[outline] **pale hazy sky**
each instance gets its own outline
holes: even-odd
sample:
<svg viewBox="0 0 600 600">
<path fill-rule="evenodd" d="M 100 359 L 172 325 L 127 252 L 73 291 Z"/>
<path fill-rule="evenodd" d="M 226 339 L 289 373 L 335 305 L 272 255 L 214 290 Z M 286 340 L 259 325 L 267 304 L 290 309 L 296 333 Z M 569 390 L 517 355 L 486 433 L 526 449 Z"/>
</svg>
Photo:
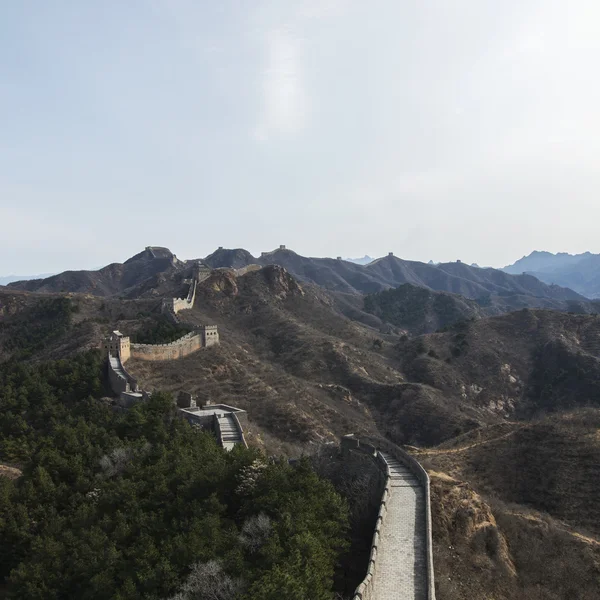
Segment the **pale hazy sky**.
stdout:
<svg viewBox="0 0 600 600">
<path fill-rule="evenodd" d="M 148 245 L 167 245 L 181 258 L 204 256 L 218 246 L 246 248 L 256 254 L 282 243 L 306 256 L 378 256 L 393 250 L 398 257 L 421 260 L 456 260 L 501 266 L 533 250 L 600 252 L 600 2 L 596 0 L 189 0 L 20 0 L 0 2 L 0 273 L 35 273 L 93 267 L 125 259 Z"/>
</svg>

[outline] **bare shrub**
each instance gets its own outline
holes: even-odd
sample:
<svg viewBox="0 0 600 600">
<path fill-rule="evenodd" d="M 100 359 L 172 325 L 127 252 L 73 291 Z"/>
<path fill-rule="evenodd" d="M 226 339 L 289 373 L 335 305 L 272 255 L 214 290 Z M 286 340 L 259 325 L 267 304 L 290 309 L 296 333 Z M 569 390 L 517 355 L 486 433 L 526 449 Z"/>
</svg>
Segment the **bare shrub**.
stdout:
<svg viewBox="0 0 600 600">
<path fill-rule="evenodd" d="M 100 466 L 107 477 L 112 477 L 125 471 L 127 467 L 131 462 L 133 458 L 133 451 L 128 448 L 119 447 L 114 449 L 110 454 L 103 456 L 100 460 Z"/>
<path fill-rule="evenodd" d="M 250 494 L 255 487 L 258 480 L 268 465 L 260 459 L 255 459 L 252 464 L 242 468 L 238 476 L 239 484 L 236 489 L 236 493 L 243 495 Z"/>
<path fill-rule="evenodd" d="M 239 538 L 242 545 L 251 553 L 255 552 L 267 541 L 272 529 L 271 519 L 263 513 L 261 513 L 247 519 L 243 526 Z"/>
<path fill-rule="evenodd" d="M 212 560 L 205 563 L 196 563 L 192 568 L 191 572 L 179 593 L 174 596 L 172 600 L 234 600 L 241 589 L 241 582 L 227 575 L 218 561 Z"/>
</svg>

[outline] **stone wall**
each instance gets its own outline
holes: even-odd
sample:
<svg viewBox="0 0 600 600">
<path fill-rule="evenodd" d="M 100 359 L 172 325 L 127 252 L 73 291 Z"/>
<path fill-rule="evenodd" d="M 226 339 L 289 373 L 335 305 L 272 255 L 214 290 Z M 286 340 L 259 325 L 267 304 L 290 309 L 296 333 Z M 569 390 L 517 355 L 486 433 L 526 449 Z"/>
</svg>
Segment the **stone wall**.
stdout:
<svg viewBox="0 0 600 600">
<path fill-rule="evenodd" d="M 373 535 L 366 576 L 357 588 L 352 600 L 373 600 L 373 582 L 377 565 L 376 563 L 379 540 L 382 531 L 387 510 L 386 505 L 391 492 L 391 482 L 386 461 L 373 445 L 363 442 L 351 435 L 342 437 L 341 446 L 343 455 L 349 451 L 361 452 L 375 459 L 378 469 L 385 475 L 385 486 L 380 502 L 380 506 Z"/>
<path fill-rule="evenodd" d="M 380 449 L 388 453 L 405 465 L 420 482 L 424 488 L 425 511 L 426 544 L 427 576 L 427 600 L 435 600 L 435 582 L 433 556 L 432 525 L 430 495 L 430 480 L 428 474 L 420 463 L 411 455 L 393 443 L 383 439 L 381 440 L 370 440 Z"/>
<path fill-rule="evenodd" d="M 162 304 L 162 312 L 166 314 L 171 313 L 175 315 L 182 310 L 188 310 L 193 308 L 196 292 L 197 280 L 195 277 L 191 282 L 188 293 L 187 298 L 164 298 Z"/>
<path fill-rule="evenodd" d="M 125 377 L 116 369 L 115 369 L 109 357 L 108 364 L 108 375 L 110 386 L 113 392 L 117 395 L 119 395 L 123 392 L 129 391 L 128 383 Z"/>
<path fill-rule="evenodd" d="M 232 412 L 232 416 L 242 444 L 245 448 L 249 448 L 243 432 L 243 428 L 240 419 L 241 413 Z M 247 417 L 247 414 L 244 410 L 244 417 Z M 247 418 L 246 421 L 247 423 Z"/>
<path fill-rule="evenodd" d="M 198 350 L 203 347 L 203 332 L 199 331 L 195 331 L 187 334 L 181 338 L 169 344 L 131 344 L 130 349 L 131 357 L 149 361 L 172 360 L 182 358 Z"/>
<path fill-rule="evenodd" d="M 406 466 L 424 487 L 425 506 L 427 555 L 427 600 L 435 600 L 435 593 L 432 546 L 432 537 L 429 476 L 420 463 L 406 452 L 394 444 L 383 439 L 365 438 L 360 440 L 351 435 L 342 437 L 341 447 L 343 453 L 350 451 L 358 451 L 373 457 L 379 469 L 385 474 L 386 480 L 371 546 L 367 575 L 355 591 L 353 600 L 373 600 L 373 584 L 377 563 L 377 553 L 380 537 L 385 528 L 385 519 L 387 511 L 387 503 L 391 493 L 391 482 L 388 465 L 380 450 L 384 450 Z"/>
<path fill-rule="evenodd" d="M 244 267 L 237 269 L 233 269 L 236 276 L 242 276 L 246 274 L 247 273 L 259 270 L 263 267 L 262 266 L 257 264 L 251 264 Z"/>
<path fill-rule="evenodd" d="M 126 371 L 118 355 L 113 356 L 109 352 L 108 357 L 108 375 L 111 388 L 115 394 L 119 395 L 123 392 L 137 391 L 137 380 Z"/>
</svg>

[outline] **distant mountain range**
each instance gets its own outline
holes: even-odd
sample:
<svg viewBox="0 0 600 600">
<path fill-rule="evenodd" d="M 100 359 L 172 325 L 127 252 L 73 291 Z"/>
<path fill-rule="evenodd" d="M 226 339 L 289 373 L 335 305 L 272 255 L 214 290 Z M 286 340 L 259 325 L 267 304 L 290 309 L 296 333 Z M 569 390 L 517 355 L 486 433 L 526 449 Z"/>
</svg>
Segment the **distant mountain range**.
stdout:
<svg viewBox="0 0 600 600">
<path fill-rule="evenodd" d="M 404 260 L 391 255 L 375 259 L 364 265 L 341 259 L 305 257 L 285 248 L 263 253 L 257 258 L 244 249 L 230 249 L 220 248 L 205 258 L 186 261 L 179 260 L 168 248 L 149 247 L 122 263 L 114 263 L 95 271 L 69 271 L 47 278 L 9 283 L 9 288 L 37 292 L 74 292 L 106 297 L 144 298 L 155 297 L 181 286 L 183 279 L 190 276 L 192 264 L 200 259 L 211 268 L 242 268 L 254 264 L 262 266 L 274 264 L 282 266 L 298 280 L 314 284 L 334 293 L 343 310 L 362 310 L 360 296 L 377 293 L 406 284 L 438 292 L 449 292 L 477 302 L 480 307 L 493 306 L 492 314 L 523 308 L 546 308 L 575 312 L 591 312 L 595 310 L 584 297 L 571 289 L 547 284 L 528 274 L 515 275 L 491 268 L 482 269 L 459 262 L 432 264 Z"/>
<path fill-rule="evenodd" d="M 53 275 L 53 273 L 44 273 L 46 274 L 30 275 L 16 275 L 0 276 L 0 286 L 5 286 L 12 282 L 29 280 L 36 279 L 40 279 L 49 277 Z"/>
<path fill-rule="evenodd" d="M 589 252 L 578 254 L 559 253 L 555 254 L 543 251 L 534 251 L 528 256 L 523 257 L 511 265 L 504 267 L 503 271 L 510 274 L 519 274 L 526 273 L 534 276 L 546 283 L 568 287 L 588 298 L 600 298 L 600 254 L 593 254 Z"/>
<path fill-rule="evenodd" d="M 495 269 L 480 269 L 461 263 L 441 263 L 436 265 L 404 260 L 391 255 L 376 259 L 364 266 L 340 259 L 304 257 L 288 249 L 280 249 L 254 257 L 244 249 L 219 249 L 202 260 L 212 268 L 229 266 L 237 268 L 253 263 L 261 265 L 279 264 L 301 281 L 313 283 L 332 291 L 350 294 L 367 294 L 377 292 L 407 283 L 437 291 L 453 292 L 472 299 L 485 298 L 491 294 L 502 296 L 526 296 L 559 301 L 581 301 L 586 299 L 572 290 L 555 286 L 549 286 L 528 275 L 511 275 Z"/>
<path fill-rule="evenodd" d="M 364 265 L 368 264 L 374 260 L 373 258 L 367 255 L 366 255 L 361 258 L 347 258 L 343 260 L 357 264 Z"/>
</svg>

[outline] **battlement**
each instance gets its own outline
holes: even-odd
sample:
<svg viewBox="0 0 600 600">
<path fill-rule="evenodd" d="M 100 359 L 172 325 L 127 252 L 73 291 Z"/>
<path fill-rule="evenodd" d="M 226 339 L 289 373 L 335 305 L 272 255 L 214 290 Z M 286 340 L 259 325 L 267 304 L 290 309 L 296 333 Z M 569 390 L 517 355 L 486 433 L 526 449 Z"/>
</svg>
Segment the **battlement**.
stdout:
<svg viewBox="0 0 600 600">
<path fill-rule="evenodd" d="M 163 344 L 147 344 L 131 343 L 130 338 L 118 332 L 114 332 L 104 340 L 103 346 L 109 357 L 117 357 L 122 366 L 130 357 L 151 361 L 172 360 L 182 358 L 201 349 L 219 344 L 219 334 L 217 325 L 203 325 L 172 342 Z"/>
<path fill-rule="evenodd" d="M 130 339 L 128 336 L 124 336 L 120 331 L 114 330 L 110 335 L 105 337 L 103 341 L 103 348 L 105 352 L 114 356 L 118 356 L 123 363 L 130 358 Z"/>
<path fill-rule="evenodd" d="M 131 356 L 138 359 L 152 361 L 175 360 L 186 356 L 195 352 L 204 346 L 202 331 L 193 331 L 170 343 L 164 344 L 131 344 Z"/>
</svg>

